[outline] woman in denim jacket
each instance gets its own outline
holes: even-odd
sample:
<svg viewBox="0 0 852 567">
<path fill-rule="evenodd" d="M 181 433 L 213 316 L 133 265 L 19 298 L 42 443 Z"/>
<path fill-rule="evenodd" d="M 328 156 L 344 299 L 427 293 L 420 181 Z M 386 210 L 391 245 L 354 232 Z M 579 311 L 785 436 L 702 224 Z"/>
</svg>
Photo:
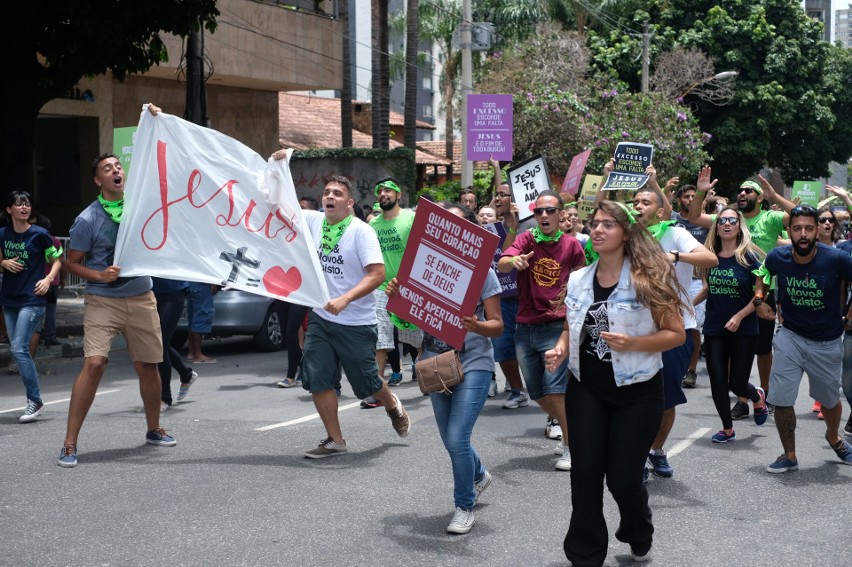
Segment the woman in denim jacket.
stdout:
<svg viewBox="0 0 852 567">
<path fill-rule="evenodd" d="M 634 561 L 649 561 L 651 554 L 653 527 L 643 475 L 644 463 L 661 421 L 663 409 L 662 368 L 661 352 L 683 343 L 685 339 L 678 283 L 672 265 L 654 239 L 623 204 L 612 201 L 601 201 L 592 218 L 590 240 L 600 259 L 571 275 L 566 296 L 567 315 L 565 328 L 555 347 L 544 355 L 548 365 L 555 367 L 568 357 L 570 377 L 565 399 L 571 451 L 575 461 L 571 476 L 572 517 L 564 543 L 564 552 L 573 565 L 602 565 L 607 554 L 608 533 L 603 511 L 603 477 L 622 514 L 616 538 L 629 544 Z"/>
</svg>

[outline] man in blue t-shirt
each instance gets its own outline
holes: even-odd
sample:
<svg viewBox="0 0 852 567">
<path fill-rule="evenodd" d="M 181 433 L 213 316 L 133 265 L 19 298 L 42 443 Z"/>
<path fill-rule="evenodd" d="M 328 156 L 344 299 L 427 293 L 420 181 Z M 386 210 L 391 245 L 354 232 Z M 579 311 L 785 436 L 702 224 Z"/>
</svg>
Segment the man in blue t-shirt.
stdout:
<svg viewBox="0 0 852 567">
<path fill-rule="evenodd" d="M 776 276 L 779 308 L 782 314 L 782 327 L 775 336 L 773 345 L 774 353 L 770 376 L 770 389 L 767 401 L 775 406 L 775 423 L 785 452 L 766 468 L 769 473 L 782 473 L 798 469 L 795 447 L 796 418 L 794 407 L 803 373 L 807 370 L 811 396 L 821 403 L 826 426 L 826 440 L 844 464 L 852 465 L 852 446 L 839 433 L 842 408 L 839 397 L 843 351 L 843 332 L 845 321 L 841 307 L 841 294 L 846 281 L 852 281 L 852 259 L 849 254 L 817 242 L 817 210 L 809 205 L 800 205 L 791 209 L 788 231 L 792 244 L 773 249 L 767 256 L 761 269 L 753 300 L 759 317 L 774 321 L 775 313 L 764 301 L 769 289 L 768 282 L 772 276 Z"/>
</svg>

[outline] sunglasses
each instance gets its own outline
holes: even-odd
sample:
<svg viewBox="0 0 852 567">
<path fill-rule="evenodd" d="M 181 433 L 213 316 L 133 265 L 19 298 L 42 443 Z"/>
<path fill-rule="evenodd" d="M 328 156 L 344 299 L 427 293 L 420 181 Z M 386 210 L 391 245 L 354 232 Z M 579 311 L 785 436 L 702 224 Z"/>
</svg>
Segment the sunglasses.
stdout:
<svg viewBox="0 0 852 567">
<path fill-rule="evenodd" d="M 602 225 L 605 229 L 610 230 L 618 226 L 618 222 L 614 220 L 609 219 L 603 220 L 593 219 L 589 224 L 591 229 L 595 229 Z"/>
<path fill-rule="evenodd" d="M 512 196 L 508 193 L 496 193 L 496 197 L 501 198 L 508 198 Z"/>
<path fill-rule="evenodd" d="M 790 216 L 807 215 L 816 215 L 816 209 L 809 205 L 797 205 L 789 212 Z"/>
<path fill-rule="evenodd" d="M 722 225 L 729 224 L 733 226 L 733 225 L 737 225 L 739 223 L 739 219 L 736 217 L 719 217 L 717 221 L 717 224 Z"/>
<path fill-rule="evenodd" d="M 746 187 L 742 188 L 741 188 L 740 192 L 744 192 L 746 194 L 750 194 L 754 193 L 754 189 L 753 188 L 749 188 Z"/>
<path fill-rule="evenodd" d="M 540 216 L 546 212 L 549 215 L 553 215 L 560 210 L 556 207 L 537 207 L 532 210 L 535 216 Z"/>
<path fill-rule="evenodd" d="M 836 219 L 832 217 L 821 217 L 817 219 L 819 223 L 827 223 L 834 224 L 836 223 Z"/>
</svg>

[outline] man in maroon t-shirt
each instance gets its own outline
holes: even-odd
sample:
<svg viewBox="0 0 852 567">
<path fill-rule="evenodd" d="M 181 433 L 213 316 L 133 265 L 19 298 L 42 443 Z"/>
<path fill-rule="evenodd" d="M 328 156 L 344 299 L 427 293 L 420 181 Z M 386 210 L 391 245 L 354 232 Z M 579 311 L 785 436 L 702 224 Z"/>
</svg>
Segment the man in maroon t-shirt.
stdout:
<svg viewBox="0 0 852 567">
<path fill-rule="evenodd" d="M 562 455 L 555 465 L 558 470 L 570 470 L 571 464 L 565 420 L 564 398 L 567 385 L 567 362 L 552 372 L 546 370 L 544 353 L 555 345 L 563 329 L 565 314 L 564 295 L 570 272 L 586 265 L 581 244 L 575 238 L 560 231 L 559 225 L 564 203 L 557 193 L 547 190 L 539 193 L 533 211 L 538 225 L 518 235 L 512 245 L 503 252 L 497 266 L 500 272 L 509 272 L 514 268 L 518 270 L 517 281 L 519 294 L 515 340 L 517 358 L 530 398 L 538 403 L 549 416 L 547 431 L 558 425 L 562 433 L 562 444 L 557 453 Z"/>
</svg>

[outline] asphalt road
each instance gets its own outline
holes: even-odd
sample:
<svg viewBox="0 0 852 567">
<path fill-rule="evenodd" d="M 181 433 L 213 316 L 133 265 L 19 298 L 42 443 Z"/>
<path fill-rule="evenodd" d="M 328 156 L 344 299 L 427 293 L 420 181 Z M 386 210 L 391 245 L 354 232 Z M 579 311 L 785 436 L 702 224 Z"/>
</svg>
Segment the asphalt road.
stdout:
<svg viewBox="0 0 852 567">
<path fill-rule="evenodd" d="M 409 438 L 397 438 L 382 408 L 363 410 L 345 383 L 339 410 L 350 453 L 317 461 L 301 457 L 325 436 L 307 392 L 275 388 L 286 364 L 286 353 L 257 354 L 244 339 L 205 344 L 205 352 L 218 358 L 220 363 L 197 366 L 200 376 L 186 401 L 163 415 L 162 425 L 179 440 L 176 448 L 159 448 L 143 444 L 145 428 L 136 378 L 124 350 L 115 351 L 79 440 L 79 467 L 65 470 L 55 464 L 63 439 L 71 385 L 81 365 L 81 359 L 39 359 L 43 397 L 49 404 L 42 420 L 29 424 L 17 423 L 26 401 L 18 375 L 0 376 L 0 534 L 0 566 L 61 565 L 345 566 L 566 565 L 561 545 L 570 517 L 569 473 L 554 471 L 553 442 L 544 438 L 545 417 L 538 407 L 504 411 L 501 395 L 488 401 L 475 430 L 474 442 L 495 480 L 477 508 L 475 528 L 466 536 L 450 536 L 443 532 L 453 513 L 451 470 L 434 423 L 430 403 L 408 379 L 396 390 L 409 410 L 414 424 Z M 649 487 L 656 528 L 654 565 L 722 566 L 738 564 L 848 566 L 852 467 L 841 465 L 823 438 L 824 425 L 812 415 L 805 385 L 797 404 L 800 471 L 771 476 L 763 468 L 782 452 L 772 418 L 761 428 L 748 421 L 736 422 L 737 442 L 715 446 L 708 439 L 719 427 L 703 366 L 699 368 L 699 388 L 687 391 L 689 403 L 681 407 L 668 447 L 676 475 L 670 479 L 650 478 Z M 606 566 L 631 564 L 629 548 L 612 537 Z M 611 535 L 617 526 L 617 509 L 607 493 L 604 501 Z"/>
</svg>

